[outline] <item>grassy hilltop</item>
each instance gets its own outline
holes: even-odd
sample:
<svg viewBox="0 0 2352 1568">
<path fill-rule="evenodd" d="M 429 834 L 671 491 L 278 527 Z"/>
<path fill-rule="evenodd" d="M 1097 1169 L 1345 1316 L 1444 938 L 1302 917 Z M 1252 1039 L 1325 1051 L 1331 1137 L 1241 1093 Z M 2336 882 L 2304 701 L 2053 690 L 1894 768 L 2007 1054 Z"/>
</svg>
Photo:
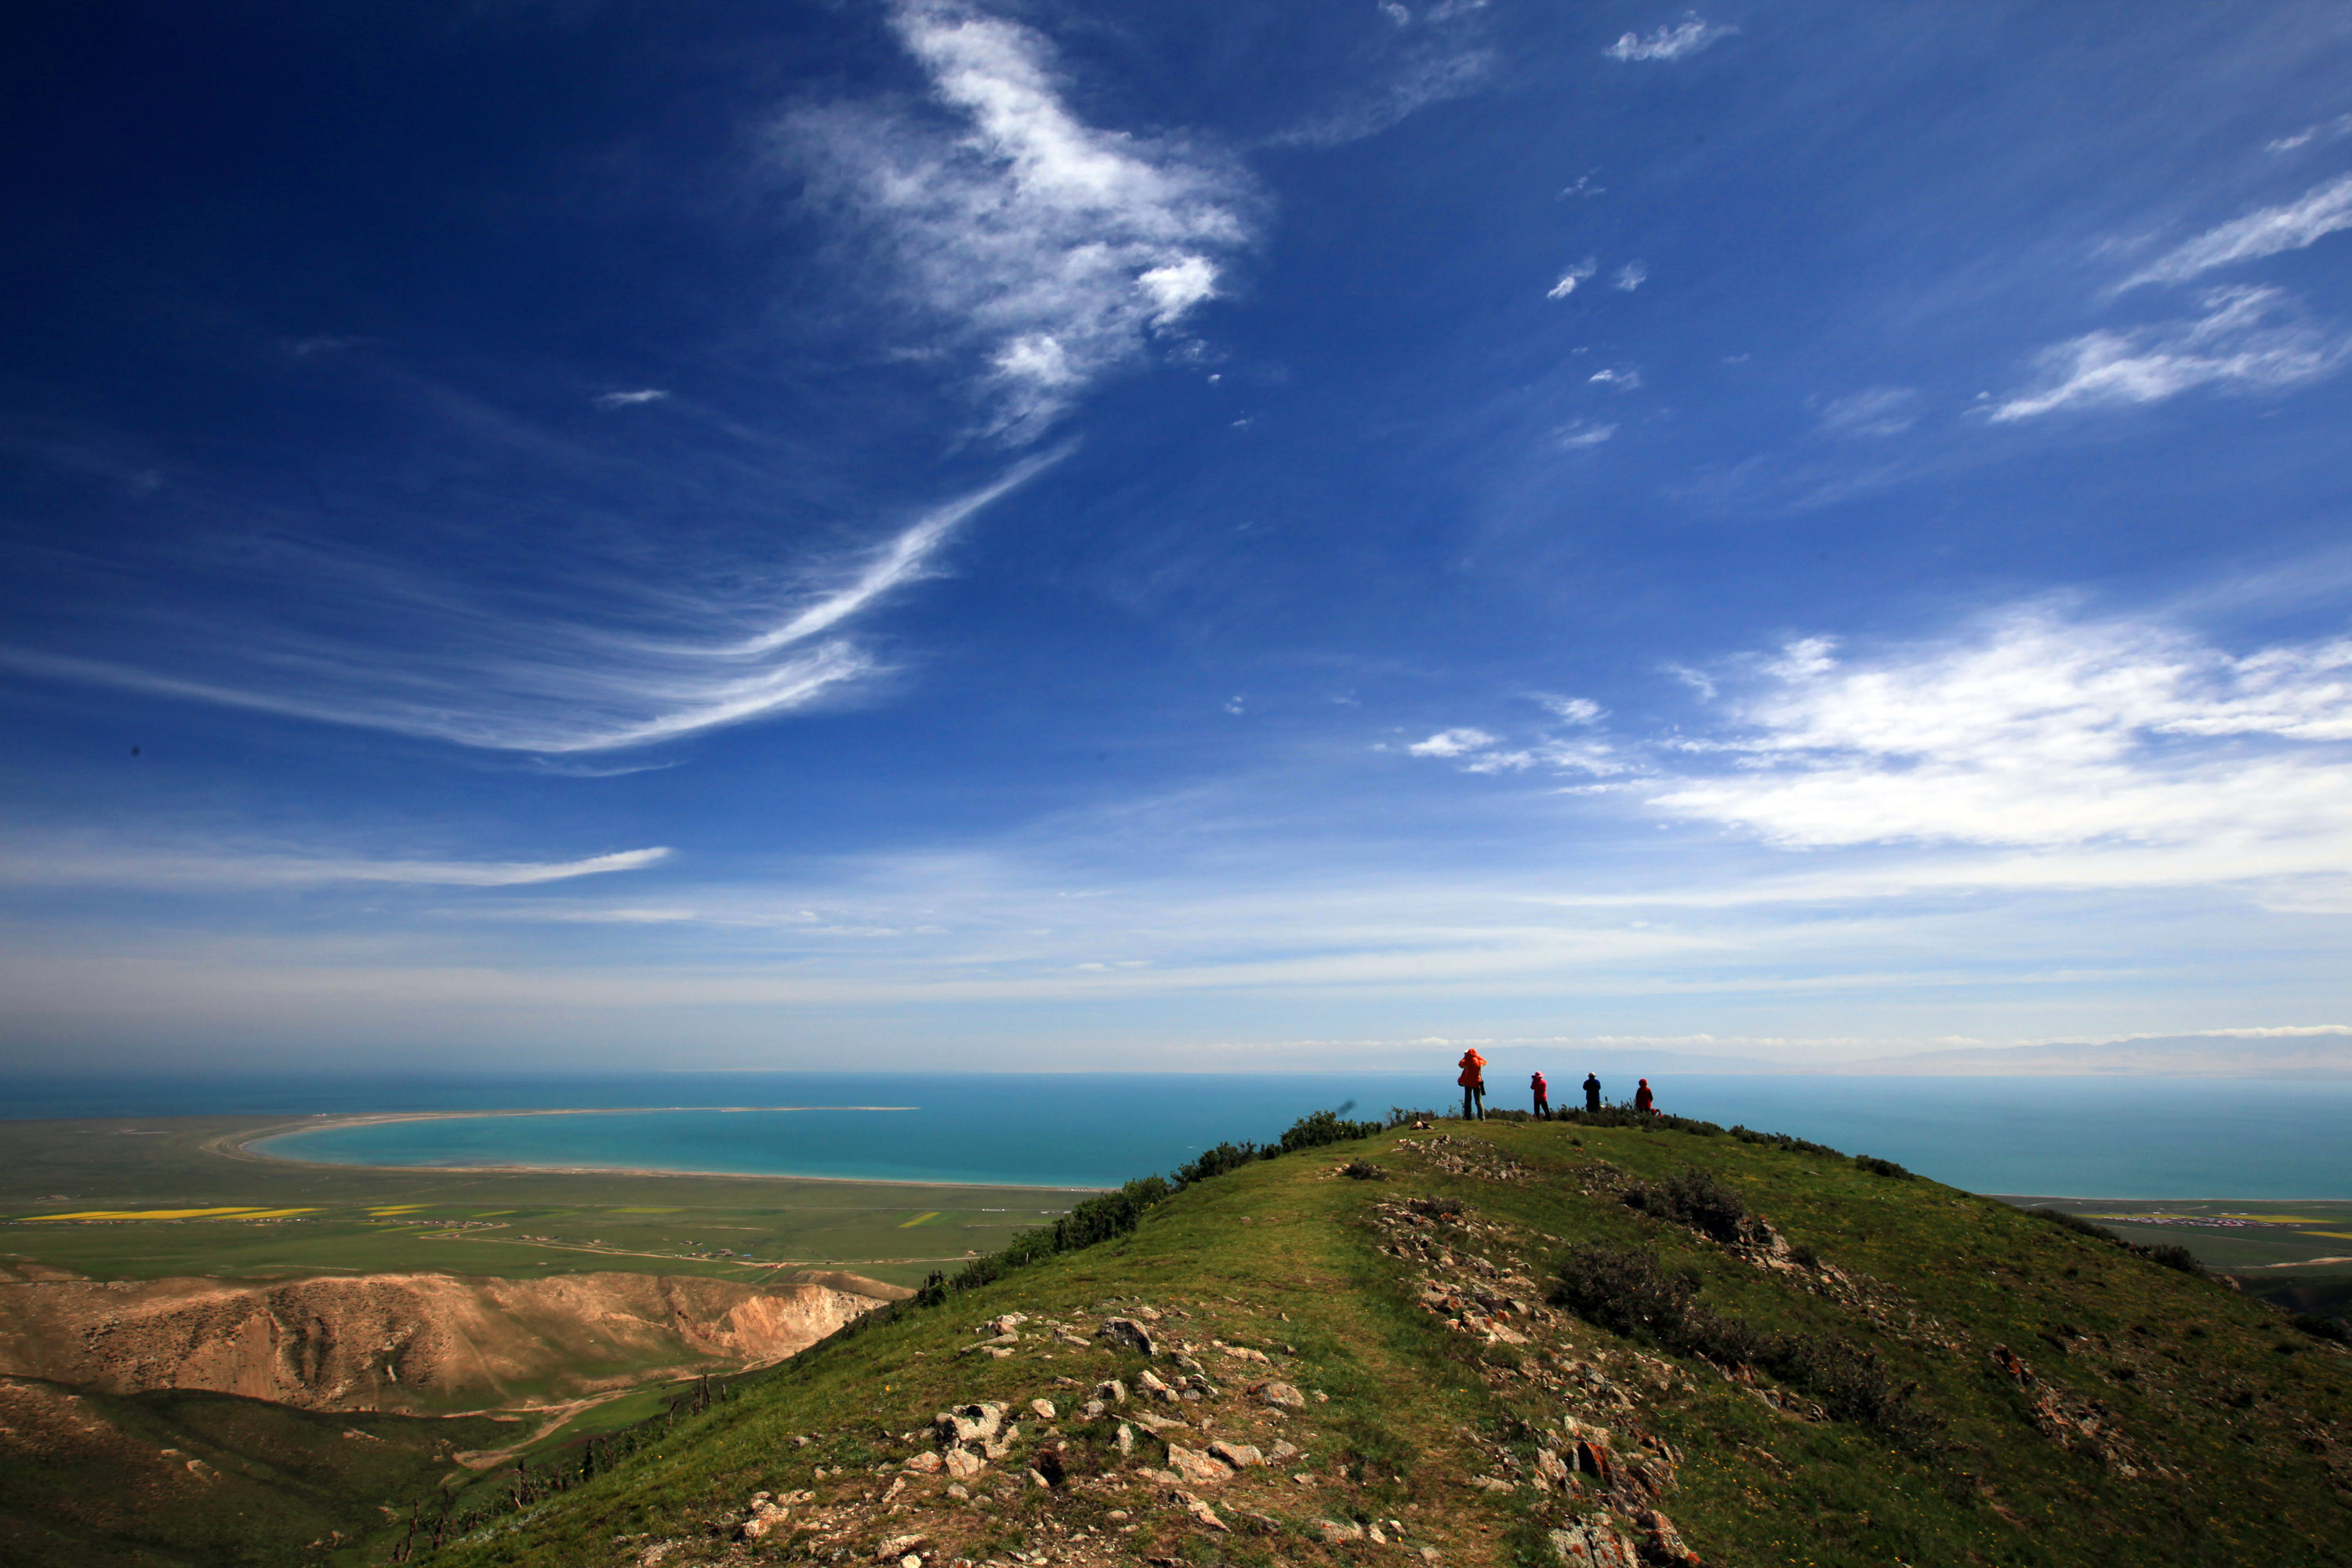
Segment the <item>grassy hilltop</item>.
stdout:
<svg viewBox="0 0 2352 1568">
<path fill-rule="evenodd" d="M 2352 1354 L 2223 1284 L 2097 1234 L 1811 1146 L 1691 1129 L 1447 1121 L 1238 1164 L 1151 1204 L 1130 1229 L 869 1321 L 628 1444 L 548 1454 L 519 1484 L 541 1500 L 484 1510 L 478 1489 L 451 1512 L 438 1552 L 420 1530 L 410 1560 L 465 1564 L 785 1563 L 1221 1563 L 2190 1564 L 2352 1563 Z M 1118 1219 L 1117 1196 L 1072 1216 Z"/>
</svg>

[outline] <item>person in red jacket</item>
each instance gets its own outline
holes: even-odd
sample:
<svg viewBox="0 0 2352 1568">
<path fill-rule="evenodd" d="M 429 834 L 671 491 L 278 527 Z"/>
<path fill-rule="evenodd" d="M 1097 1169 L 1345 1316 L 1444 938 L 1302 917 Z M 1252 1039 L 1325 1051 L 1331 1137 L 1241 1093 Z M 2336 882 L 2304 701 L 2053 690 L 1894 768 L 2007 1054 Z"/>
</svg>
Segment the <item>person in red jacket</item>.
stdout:
<svg viewBox="0 0 2352 1568">
<path fill-rule="evenodd" d="M 1473 1047 L 1465 1050 L 1459 1063 L 1460 1070 L 1456 1082 L 1464 1090 L 1464 1118 L 1467 1120 L 1483 1120 L 1483 1068 L 1486 1060 Z"/>
<path fill-rule="evenodd" d="M 1538 1120 L 1549 1118 L 1548 1084 L 1543 1075 L 1538 1071 L 1532 1074 L 1530 1086 L 1533 1099 L 1533 1113 Z"/>
<path fill-rule="evenodd" d="M 1634 1108 L 1638 1113 L 1655 1114 L 1653 1093 L 1645 1079 L 1641 1079 L 1634 1098 Z"/>
</svg>

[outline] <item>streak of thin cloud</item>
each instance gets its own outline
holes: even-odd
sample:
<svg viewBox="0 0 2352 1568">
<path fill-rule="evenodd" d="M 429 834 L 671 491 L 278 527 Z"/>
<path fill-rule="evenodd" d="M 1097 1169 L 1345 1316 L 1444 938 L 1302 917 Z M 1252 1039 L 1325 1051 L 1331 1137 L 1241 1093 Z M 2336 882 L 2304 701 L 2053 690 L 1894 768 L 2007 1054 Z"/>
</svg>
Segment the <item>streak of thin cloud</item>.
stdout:
<svg viewBox="0 0 2352 1568">
<path fill-rule="evenodd" d="M 398 645 L 245 625 L 241 641 L 213 639 L 214 649 L 189 651 L 174 672 L 128 660 L 0 647 L 0 666 L 44 677 L 488 749 L 559 755 L 638 747 L 803 708 L 884 668 L 875 657 L 843 637 L 815 640 L 926 573 L 940 546 L 957 526 L 1067 454 L 1067 447 L 1024 460 L 991 484 L 930 510 L 866 558 L 835 575 L 847 579 L 747 633 L 741 624 L 779 611 L 648 589 L 638 601 L 607 603 L 595 621 L 519 618 L 496 607 L 424 591 L 394 592 L 378 583 L 369 613 L 397 609 L 434 618 L 430 636 L 412 627 Z M 650 599 L 664 618 L 695 625 L 695 637 L 655 636 L 615 629 L 646 615 Z"/>
</svg>

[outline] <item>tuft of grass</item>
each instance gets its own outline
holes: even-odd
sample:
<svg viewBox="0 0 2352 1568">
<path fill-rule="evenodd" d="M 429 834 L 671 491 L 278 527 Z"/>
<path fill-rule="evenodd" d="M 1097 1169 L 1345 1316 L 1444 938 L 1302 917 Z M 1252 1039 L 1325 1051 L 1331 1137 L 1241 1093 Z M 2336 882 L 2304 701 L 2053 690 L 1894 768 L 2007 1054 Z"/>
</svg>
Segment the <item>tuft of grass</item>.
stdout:
<svg viewBox="0 0 2352 1568">
<path fill-rule="evenodd" d="M 1340 1173 L 1347 1178 L 1360 1181 L 1375 1181 L 1386 1179 L 1388 1173 L 1382 1167 L 1360 1159 L 1352 1161 L 1341 1167 Z"/>
</svg>

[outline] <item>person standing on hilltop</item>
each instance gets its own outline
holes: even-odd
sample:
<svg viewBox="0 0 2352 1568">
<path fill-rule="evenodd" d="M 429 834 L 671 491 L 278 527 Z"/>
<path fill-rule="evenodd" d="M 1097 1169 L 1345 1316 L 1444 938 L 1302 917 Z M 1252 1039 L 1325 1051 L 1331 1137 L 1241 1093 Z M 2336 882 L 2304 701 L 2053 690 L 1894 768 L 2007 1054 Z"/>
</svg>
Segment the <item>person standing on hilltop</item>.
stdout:
<svg viewBox="0 0 2352 1568">
<path fill-rule="evenodd" d="M 1582 1085 L 1585 1100 L 1585 1110 L 1589 1112 L 1597 1112 L 1602 1109 L 1601 1094 L 1602 1087 L 1596 1075 L 1589 1072 Z"/>
<path fill-rule="evenodd" d="M 1459 1063 L 1460 1070 L 1457 1082 L 1464 1091 L 1464 1119 L 1468 1120 L 1483 1120 L 1483 1069 L 1486 1060 L 1472 1047 L 1465 1050 Z"/>
<path fill-rule="evenodd" d="M 1634 1098 L 1634 1109 L 1641 1114 L 1655 1114 L 1653 1092 L 1645 1078 L 1640 1079 Z"/>
<path fill-rule="evenodd" d="M 1530 1085 L 1533 1102 L 1533 1114 L 1538 1120 L 1549 1119 L 1548 1082 L 1539 1071 L 1532 1073 Z"/>
</svg>

